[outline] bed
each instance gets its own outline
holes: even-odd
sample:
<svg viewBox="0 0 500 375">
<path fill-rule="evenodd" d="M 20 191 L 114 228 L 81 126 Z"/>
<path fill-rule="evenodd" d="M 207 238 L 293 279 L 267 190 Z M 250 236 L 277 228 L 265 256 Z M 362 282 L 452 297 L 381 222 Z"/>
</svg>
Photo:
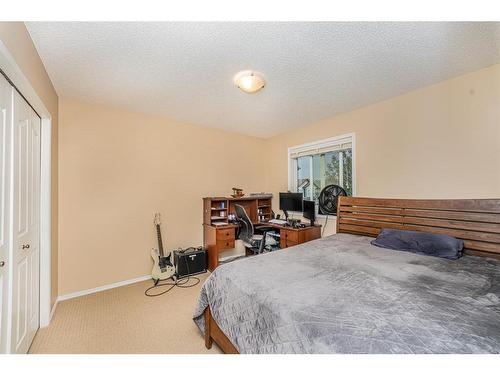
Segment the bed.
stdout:
<svg viewBox="0 0 500 375">
<path fill-rule="evenodd" d="M 220 266 L 208 278 L 202 288 L 193 319 L 204 334 L 207 349 L 215 341 L 225 353 L 500 353 L 500 213 L 500 200 L 407 200 L 340 197 L 337 218 L 337 234 L 284 250 L 248 258 Z M 382 228 L 403 229 L 447 234 L 464 240 L 465 255 L 456 261 L 375 247 L 370 243 Z"/>
</svg>

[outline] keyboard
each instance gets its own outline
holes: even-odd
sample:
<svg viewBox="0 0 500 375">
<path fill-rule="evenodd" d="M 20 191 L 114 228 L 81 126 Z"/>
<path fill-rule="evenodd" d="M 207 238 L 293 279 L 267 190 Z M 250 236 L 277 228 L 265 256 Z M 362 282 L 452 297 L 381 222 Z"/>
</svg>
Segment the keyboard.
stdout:
<svg viewBox="0 0 500 375">
<path fill-rule="evenodd" d="M 285 225 L 287 222 L 286 220 L 276 219 L 273 219 L 269 220 L 269 223 L 281 225 Z"/>
</svg>

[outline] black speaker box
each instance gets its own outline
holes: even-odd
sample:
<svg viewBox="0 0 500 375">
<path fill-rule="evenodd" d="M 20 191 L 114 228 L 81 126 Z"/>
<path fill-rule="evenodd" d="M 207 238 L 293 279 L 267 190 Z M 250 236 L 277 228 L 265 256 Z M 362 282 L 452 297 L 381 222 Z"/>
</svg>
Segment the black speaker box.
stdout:
<svg viewBox="0 0 500 375">
<path fill-rule="evenodd" d="M 176 275 L 178 279 L 180 279 L 191 276 L 207 272 L 207 264 L 206 251 L 201 247 L 196 248 L 190 248 L 183 250 L 178 250 L 174 251 L 174 262 L 176 271 Z"/>
</svg>

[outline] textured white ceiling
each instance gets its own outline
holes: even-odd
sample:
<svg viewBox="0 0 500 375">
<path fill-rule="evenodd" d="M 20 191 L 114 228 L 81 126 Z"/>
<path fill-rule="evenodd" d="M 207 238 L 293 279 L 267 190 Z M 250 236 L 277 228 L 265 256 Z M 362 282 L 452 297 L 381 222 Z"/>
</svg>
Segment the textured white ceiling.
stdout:
<svg viewBox="0 0 500 375">
<path fill-rule="evenodd" d="M 71 97 L 166 117 L 183 122 L 209 126 L 261 137 L 266 137 L 407 92 L 437 82 L 500 62 L 500 23 L 340 23 L 336 22 L 280 23 L 138 23 L 28 22 L 27 27 L 59 95 Z M 263 73 L 267 80 L 265 90 L 251 95 L 240 92 L 233 84 L 234 73 L 251 68 Z"/>
</svg>

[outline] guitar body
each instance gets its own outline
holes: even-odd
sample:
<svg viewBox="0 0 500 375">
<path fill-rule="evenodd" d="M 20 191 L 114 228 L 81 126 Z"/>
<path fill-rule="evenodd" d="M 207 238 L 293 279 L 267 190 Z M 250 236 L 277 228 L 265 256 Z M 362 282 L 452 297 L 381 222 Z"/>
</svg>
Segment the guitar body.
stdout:
<svg viewBox="0 0 500 375">
<path fill-rule="evenodd" d="M 155 286 L 160 280 L 165 280 L 171 278 L 175 275 L 175 268 L 173 264 L 172 254 L 171 252 L 166 256 L 165 256 L 163 248 L 161 232 L 160 225 L 161 225 L 160 218 L 160 213 L 155 214 L 154 225 L 155 225 L 158 243 L 158 250 L 152 248 L 151 255 L 153 262 L 153 266 L 151 274 L 152 278 L 155 282 Z"/>
<path fill-rule="evenodd" d="M 171 278 L 175 275 L 175 268 L 172 261 L 172 254 L 169 254 L 169 256 L 161 257 L 157 249 L 151 249 L 151 256 L 154 262 L 153 267 L 151 273 L 152 278 L 156 281 L 161 280 L 165 280 Z"/>
</svg>

